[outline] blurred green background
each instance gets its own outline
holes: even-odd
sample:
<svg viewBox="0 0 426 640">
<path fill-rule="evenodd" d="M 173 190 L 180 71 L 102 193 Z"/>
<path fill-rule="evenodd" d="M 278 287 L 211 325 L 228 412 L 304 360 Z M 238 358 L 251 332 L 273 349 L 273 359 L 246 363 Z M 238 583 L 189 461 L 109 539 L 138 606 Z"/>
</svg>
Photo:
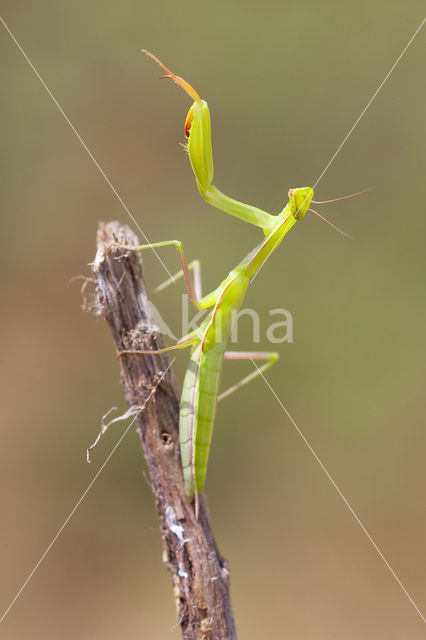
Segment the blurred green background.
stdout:
<svg viewBox="0 0 426 640">
<path fill-rule="evenodd" d="M 2 16 L 151 241 L 175 238 L 183 240 L 188 258 L 201 257 L 206 292 L 261 239 L 258 231 L 209 207 L 199 198 L 186 157 L 179 145 L 190 100 L 170 82 L 159 82 L 159 69 L 139 53 L 144 46 L 195 85 L 212 109 L 216 185 L 227 194 L 270 211 L 281 210 L 289 187 L 313 184 L 422 19 L 423 2 L 356 2 L 134 2 L 27 2 L 3 2 Z M 425 368 L 425 98 L 424 69 L 426 29 L 422 30 L 319 184 L 316 199 L 327 199 L 376 184 L 376 190 L 356 199 L 321 207 L 321 211 L 355 237 L 347 241 L 310 214 L 289 236 L 253 284 L 245 301 L 267 322 L 269 309 L 285 306 L 294 317 L 294 343 L 280 345 L 281 360 L 267 378 L 421 610 L 426 610 L 424 462 Z M 79 286 L 71 277 L 89 272 L 98 220 L 130 220 L 3 26 L 0 31 L 3 104 L 1 158 L 2 179 L 1 484 L 1 610 L 6 608 L 125 428 L 115 424 L 96 451 L 91 467 L 85 463 L 85 449 L 98 432 L 101 415 L 113 405 L 125 409 L 115 356 L 104 320 L 82 313 Z M 232 569 L 232 593 L 239 638 L 354 639 L 421 639 L 425 632 L 422 621 L 262 380 L 223 402 L 218 413 L 206 489 L 217 540 Z M 157 523 L 138 439 L 131 430 L 3 622 L 0 632 L 4 638 L 179 638 L 169 577 L 162 563 Z M 160 311 L 176 332 L 181 286 L 158 297 Z M 145 256 L 145 277 L 152 287 L 166 276 L 155 256 Z M 227 365 L 223 386 L 248 372 L 247 362 Z M 160 255 L 172 272 L 177 269 L 177 256 L 166 248 Z M 239 348 L 251 348 L 248 321 Z M 175 372 L 181 381 L 187 357 L 181 354 Z"/>
</svg>

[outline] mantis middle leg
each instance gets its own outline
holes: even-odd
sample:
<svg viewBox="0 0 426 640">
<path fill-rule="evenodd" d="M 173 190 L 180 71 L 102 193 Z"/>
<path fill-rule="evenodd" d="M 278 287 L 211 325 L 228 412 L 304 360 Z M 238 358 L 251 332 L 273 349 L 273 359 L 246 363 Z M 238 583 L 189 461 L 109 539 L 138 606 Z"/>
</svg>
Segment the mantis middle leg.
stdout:
<svg viewBox="0 0 426 640">
<path fill-rule="evenodd" d="M 190 300 L 197 309 L 204 309 L 214 305 L 216 300 L 212 298 L 211 293 L 203 298 L 201 288 L 201 266 L 199 261 L 195 260 L 188 264 L 185 257 L 182 242 L 177 240 L 171 240 L 142 245 L 131 246 L 118 244 L 112 245 L 124 250 L 133 251 L 141 251 L 166 246 L 174 246 L 178 253 L 182 269 L 163 283 L 158 286 L 156 291 L 160 291 L 179 278 L 183 276 Z M 194 283 L 191 277 L 190 270 L 194 270 Z"/>
</svg>

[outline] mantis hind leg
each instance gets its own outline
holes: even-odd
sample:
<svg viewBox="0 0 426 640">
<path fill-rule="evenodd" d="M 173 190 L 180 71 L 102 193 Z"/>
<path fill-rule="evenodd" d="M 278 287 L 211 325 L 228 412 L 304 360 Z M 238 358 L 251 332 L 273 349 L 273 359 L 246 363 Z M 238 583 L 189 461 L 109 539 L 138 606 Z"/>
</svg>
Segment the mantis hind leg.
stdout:
<svg viewBox="0 0 426 640">
<path fill-rule="evenodd" d="M 279 360 L 279 354 L 275 352 L 248 352 L 226 351 L 224 357 L 229 360 L 258 360 L 267 361 L 262 366 L 256 367 L 256 371 L 248 375 L 222 393 L 218 397 L 218 401 L 222 400 L 249 383 L 267 370 Z"/>
</svg>

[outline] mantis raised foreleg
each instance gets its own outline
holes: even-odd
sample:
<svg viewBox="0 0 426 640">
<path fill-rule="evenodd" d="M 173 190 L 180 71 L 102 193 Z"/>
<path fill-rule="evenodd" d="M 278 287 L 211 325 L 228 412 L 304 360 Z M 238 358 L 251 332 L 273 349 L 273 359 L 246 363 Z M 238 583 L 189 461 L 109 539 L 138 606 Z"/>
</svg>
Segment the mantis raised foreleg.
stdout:
<svg viewBox="0 0 426 640">
<path fill-rule="evenodd" d="M 254 206 L 242 203 L 227 196 L 221 192 L 213 184 L 214 170 L 212 153 L 210 112 L 207 104 L 189 83 L 169 70 L 157 57 L 147 51 L 142 51 L 160 65 L 166 73 L 165 78 L 170 78 L 186 91 L 194 101 L 187 115 L 185 123 L 185 132 L 188 139 L 187 147 L 191 164 L 195 175 L 198 188 L 203 198 L 214 207 L 239 218 L 262 229 L 267 236 L 275 222 L 275 217 L 268 213 Z"/>
</svg>

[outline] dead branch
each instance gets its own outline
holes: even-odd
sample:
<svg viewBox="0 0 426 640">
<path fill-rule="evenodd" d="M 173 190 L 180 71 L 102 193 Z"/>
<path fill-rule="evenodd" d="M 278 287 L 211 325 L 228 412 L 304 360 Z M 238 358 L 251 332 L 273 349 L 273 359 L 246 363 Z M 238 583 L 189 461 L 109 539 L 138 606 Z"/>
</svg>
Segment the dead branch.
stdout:
<svg viewBox="0 0 426 640">
<path fill-rule="evenodd" d="M 193 506 L 184 493 L 179 449 L 178 422 L 179 399 L 167 355 L 128 356 L 120 359 L 121 377 L 129 406 L 142 406 L 151 392 L 151 397 L 136 419 L 138 432 L 148 468 L 159 521 L 164 550 L 164 560 L 171 574 L 178 620 L 185 640 L 234 640 L 236 636 L 230 599 L 229 568 L 219 552 L 210 526 L 205 498 L 201 499 L 199 521 L 195 519 Z M 110 246 L 115 243 L 137 245 L 139 240 L 130 229 L 116 222 L 99 225 L 97 237 L 97 253 L 93 266 L 93 273 L 96 283 L 99 309 L 108 323 L 117 352 L 126 349 L 157 349 L 165 346 L 152 315 L 142 275 L 140 255 Z"/>
</svg>

